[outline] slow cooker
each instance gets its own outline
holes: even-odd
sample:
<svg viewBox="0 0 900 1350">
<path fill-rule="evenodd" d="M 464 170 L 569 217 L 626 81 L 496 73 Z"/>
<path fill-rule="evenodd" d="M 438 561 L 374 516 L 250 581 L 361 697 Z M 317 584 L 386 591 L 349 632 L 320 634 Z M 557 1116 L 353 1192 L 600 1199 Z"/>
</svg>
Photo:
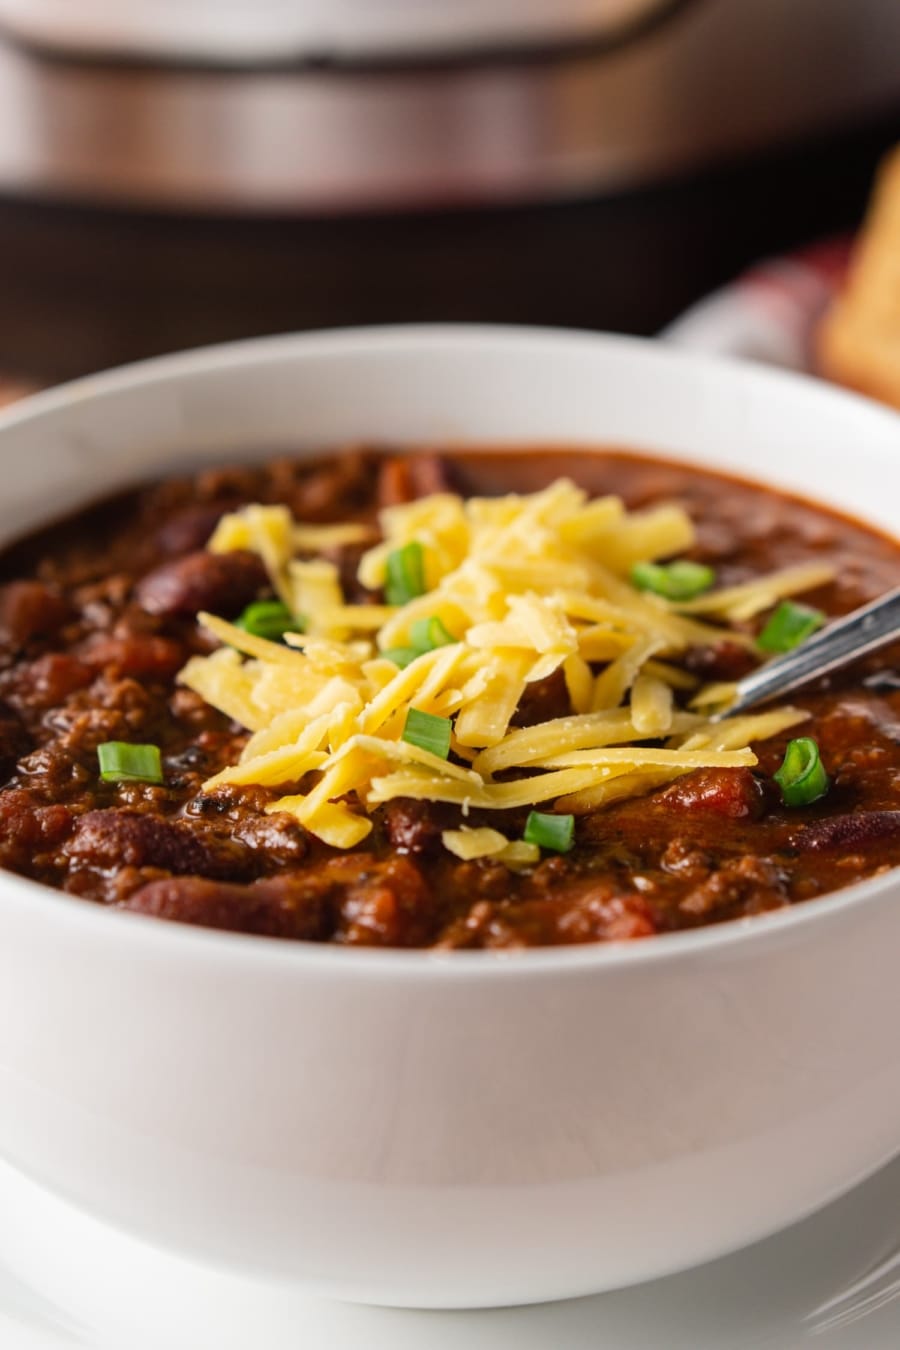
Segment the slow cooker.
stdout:
<svg viewBox="0 0 900 1350">
<path fill-rule="evenodd" d="M 0 375 L 43 383 L 173 349 L 291 329 L 418 320 L 527 322 L 650 333 L 753 260 L 850 226 L 863 208 L 877 159 L 900 134 L 900 6 L 890 0 L 386 0 L 0 0 Z"/>
<path fill-rule="evenodd" d="M 900 101 L 900 6 L 884 0 L 572 0 L 205 0 L 0 0 L 0 182 L 0 192 L 208 210 L 323 213 L 609 195 L 671 178 L 709 163 L 857 123 Z"/>
</svg>

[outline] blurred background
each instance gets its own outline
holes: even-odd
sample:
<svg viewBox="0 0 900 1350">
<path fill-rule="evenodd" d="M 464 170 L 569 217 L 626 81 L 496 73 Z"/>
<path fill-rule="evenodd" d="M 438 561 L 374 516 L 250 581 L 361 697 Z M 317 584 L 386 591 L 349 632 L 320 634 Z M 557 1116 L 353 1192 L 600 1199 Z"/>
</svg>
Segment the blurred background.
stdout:
<svg viewBox="0 0 900 1350">
<path fill-rule="evenodd" d="M 0 383 L 42 384 L 175 348 L 296 328 L 416 320 L 470 320 L 550 323 L 651 334 L 758 259 L 847 233 L 862 214 L 878 158 L 900 135 L 900 7 L 895 0 L 0 0 Z"/>
</svg>

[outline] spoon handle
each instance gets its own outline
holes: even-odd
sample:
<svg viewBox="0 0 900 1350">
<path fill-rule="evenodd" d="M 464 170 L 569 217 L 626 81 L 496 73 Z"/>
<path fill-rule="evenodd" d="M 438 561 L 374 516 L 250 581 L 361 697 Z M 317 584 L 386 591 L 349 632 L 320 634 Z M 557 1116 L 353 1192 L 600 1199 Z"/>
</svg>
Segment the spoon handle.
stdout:
<svg viewBox="0 0 900 1350">
<path fill-rule="evenodd" d="M 833 623 L 794 650 L 768 663 L 737 683 L 734 701 L 713 720 L 720 720 L 787 692 L 900 638 L 900 586 Z"/>
</svg>

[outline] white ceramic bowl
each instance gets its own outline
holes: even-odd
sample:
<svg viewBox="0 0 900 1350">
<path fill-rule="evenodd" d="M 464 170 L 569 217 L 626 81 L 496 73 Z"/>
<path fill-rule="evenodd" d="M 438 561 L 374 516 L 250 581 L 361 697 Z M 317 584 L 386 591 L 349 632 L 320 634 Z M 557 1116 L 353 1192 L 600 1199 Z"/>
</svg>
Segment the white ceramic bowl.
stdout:
<svg viewBox="0 0 900 1350">
<path fill-rule="evenodd" d="M 885 1161 L 900 1144 L 900 882 L 897 873 L 786 912 L 634 944 L 505 954 L 350 951 L 214 933 L 103 910 L 5 874 L 0 877 L 0 1154 L 39 1181 L 136 1234 L 222 1263 L 286 1277 L 340 1298 L 423 1306 L 491 1305 L 580 1295 L 685 1267 L 766 1234 L 834 1196 Z M 634 340 L 525 331 L 413 329 L 290 337 L 175 357 L 67 386 L 0 418 L 0 540 L 128 481 L 227 456 L 352 441 L 611 443 L 650 448 L 802 489 L 893 529 L 900 486 L 900 421 L 891 413 L 798 377 L 688 356 Z"/>
</svg>

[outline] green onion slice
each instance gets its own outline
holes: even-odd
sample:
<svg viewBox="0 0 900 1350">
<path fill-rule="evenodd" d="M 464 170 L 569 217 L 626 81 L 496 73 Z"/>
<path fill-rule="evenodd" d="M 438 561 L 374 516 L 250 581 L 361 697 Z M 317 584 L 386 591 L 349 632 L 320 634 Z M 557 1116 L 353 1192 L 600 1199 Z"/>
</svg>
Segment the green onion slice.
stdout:
<svg viewBox="0 0 900 1350">
<path fill-rule="evenodd" d="M 630 581 L 639 590 L 648 591 L 672 601 L 689 600 L 709 590 L 714 584 L 716 575 L 714 569 L 706 565 L 688 560 L 678 560 L 667 564 L 644 562 L 635 563 L 630 570 Z"/>
<path fill-rule="evenodd" d="M 459 640 L 449 633 L 439 617 L 433 616 L 415 621 L 410 627 L 410 645 L 386 649 L 379 654 L 403 669 L 419 656 L 445 645 L 456 644 Z"/>
<path fill-rule="evenodd" d="M 401 739 L 409 744 L 414 745 L 435 755 L 442 759 L 447 759 L 449 755 L 452 725 L 450 719 L 416 709 L 410 708 L 407 715 Z"/>
<path fill-rule="evenodd" d="M 401 606 L 425 593 L 424 562 L 424 554 L 422 546 L 418 541 L 412 541 L 401 548 L 389 553 L 386 560 L 385 598 L 390 605 Z"/>
<path fill-rule="evenodd" d="M 380 657 L 391 661 L 401 669 L 405 669 L 413 661 L 422 654 L 420 650 L 414 647 L 404 647 L 400 647 L 385 649 L 379 653 Z"/>
<path fill-rule="evenodd" d="M 779 785 L 785 804 L 789 806 L 804 806 L 816 801 L 829 790 L 829 779 L 821 760 L 817 743 L 813 738 L 805 737 L 791 740 L 788 744 L 782 765 L 774 775 L 774 779 Z"/>
<path fill-rule="evenodd" d="M 559 853 L 568 852 L 574 845 L 574 815 L 564 815 L 548 814 L 532 811 L 528 817 L 523 837 L 525 841 Z"/>
<path fill-rule="evenodd" d="M 819 610 L 786 599 L 776 607 L 758 637 L 757 644 L 764 652 L 783 653 L 793 650 L 824 625 L 826 616 Z"/>
<path fill-rule="evenodd" d="M 446 628 L 438 615 L 416 620 L 410 627 L 410 638 L 411 644 L 418 652 L 422 653 L 433 650 L 442 646 L 456 644 L 458 640 Z"/>
<path fill-rule="evenodd" d="M 280 641 L 286 631 L 303 631 L 303 620 L 294 614 L 279 600 L 266 600 L 251 603 L 235 622 L 236 626 L 253 635 L 272 641 Z"/>
<path fill-rule="evenodd" d="M 160 750 L 156 745 L 112 741 L 99 744 L 97 748 L 101 780 L 107 782 L 141 782 L 162 785 L 164 781 Z"/>
</svg>

